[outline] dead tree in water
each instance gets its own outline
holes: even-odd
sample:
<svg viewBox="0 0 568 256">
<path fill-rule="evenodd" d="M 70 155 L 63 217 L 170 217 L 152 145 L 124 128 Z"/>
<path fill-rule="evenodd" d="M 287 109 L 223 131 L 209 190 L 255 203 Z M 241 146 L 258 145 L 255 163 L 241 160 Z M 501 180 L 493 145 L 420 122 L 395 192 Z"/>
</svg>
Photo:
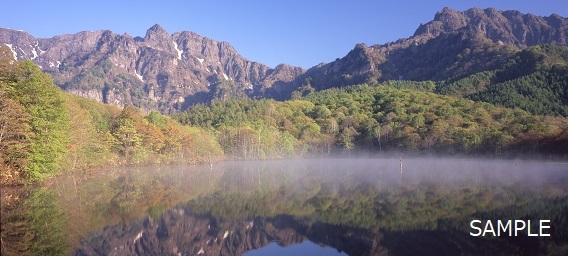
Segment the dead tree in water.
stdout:
<svg viewBox="0 0 568 256">
<path fill-rule="evenodd" d="M 401 158 L 400 156 L 400 174 L 402 177 L 403 169 L 402 156 Z"/>
<path fill-rule="evenodd" d="M 209 181 L 211 180 L 212 170 L 212 163 L 211 156 L 209 153 L 208 158 L 208 159 L 210 166 L 209 177 Z"/>
</svg>

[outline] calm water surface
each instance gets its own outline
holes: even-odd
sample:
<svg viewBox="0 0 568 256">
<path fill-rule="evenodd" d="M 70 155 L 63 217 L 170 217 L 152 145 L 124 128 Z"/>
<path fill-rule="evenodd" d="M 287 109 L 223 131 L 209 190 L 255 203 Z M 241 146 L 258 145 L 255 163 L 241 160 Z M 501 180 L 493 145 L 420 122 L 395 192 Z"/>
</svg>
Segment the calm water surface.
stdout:
<svg viewBox="0 0 568 256">
<path fill-rule="evenodd" d="M 436 159 L 416 158 L 403 160 L 397 159 L 343 159 L 230 162 L 198 166 L 139 167 L 110 169 L 101 174 L 73 175 L 52 179 L 41 186 L 5 191 L 2 212 L 2 253 L 16 255 L 24 253 L 87 255 L 457 255 L 568 255 L 568 163 L 509 160 Z M 470 221 L 475 220 L 531 220 L 533 230 L 537 230 L 538 220 L 550 220 L 550 237 L 528 237 L 523 231 L 516 237 L 471 236 Z"/>
</svg>

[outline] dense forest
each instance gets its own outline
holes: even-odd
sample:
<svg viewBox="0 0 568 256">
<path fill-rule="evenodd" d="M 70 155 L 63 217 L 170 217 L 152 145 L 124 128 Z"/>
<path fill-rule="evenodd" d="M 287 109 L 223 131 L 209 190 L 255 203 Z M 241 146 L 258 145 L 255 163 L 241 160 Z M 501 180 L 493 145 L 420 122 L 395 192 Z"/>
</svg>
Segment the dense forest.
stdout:
<svg viewBox="0 0 568 256">
<path fill-rule="evenodd" d="M 499 107 L 491 104 L 411 89 L 399 89 L 386 85 L 369 86 L 364 84 L 340 89 L 330 89 L 314 93 L 300 99 L 279 102 L 271 100 L 232 99 L 214 102 L 210 105 L 196 105 L 174 117 L 184 124 L 202 127 L 217 133 L 220 145 L 228 156 L 245 159 L 273 157 L 310 156 L 351 151 L 358 148 L 375 152 L 388 151 L 427 152 L 451 154 L 481 154 L 530 153 L 546 151 L 547 147 L 564 139 L 558 137 L 567 126 L 568 120 L 562 117 L 536 116 L 522 110 Z M 405 87 L 419 86 L 423 83 L 397 82 Z"/>
<path fill-rule="evenodd" d="M 105 165 L 184 163 L 208 162 L 223 159 L 257 159 L 324 156 L 364 151 L 375 153 L 392 152 L 485 155 L 506 155 L 528 153 L 540 153 L 565 157 L 568 149 L 568 119 L 553 114 L 566 115 L 565 94 L 558 93 L 566 84 L 565 48 L 532 48 L 519 54 L 519 61 L 509 63 L 499 71 L 483 72 L 446 84 L 430 82 L 390 81 L 380 84 L 361 84 L 340 89 L 334 88 L 315 92 L 307 80 L 291 100 L 251 99 L 237 93 L 225 94 L 222 90 L 211 104 L 198 104 L 170 117 L 155 112 L 145 113 L 131 106 L 122 109 L 65 93 L 53 83 L 51 77 L 30 61 L 14 62 L 9 48 L 0 46 L 0 166 L 2 183 L 16 183 L 39 180 L 65 170 L 76 170 Z M 540 101 L 523 98 L 523 88 L 532 92 Z M 526 55 L 547 61 L 525 63 Z M 548 98 L 549 87 L 556 92 L 555 97 Z M 525 109 L 500 107 L 483 101 Z M 514 68 L 515 64 L 532 68 Z M 528 70 L 513 74 L 511 70 Z M 545 63 L 535 68 L 534 63 Z M 527 113 L 551 114 L 546 116 Z M 479 101 L 474 101 L 460 96 L 465 96 Z M 557 59 L 549 56 L 564 56 Z M 494 86 L 504 80 L 503 85 Z"/>
<path fill-rule="evenodd" d="M 190 163 L 214 160 L 222 157 L 222 151 L 214 137 L 203 129 L 196 127 L 183 126 L 170 118 L 153 111 L 145 116 L 139 109 L 128 106 L 123 109 L 68 94 L 53 84 L 51 77 L 30 61 L 14 62 L 10 50 L 2 46 L 0 52 L 0 182 L 5 183 L 19 183 L 25 181 L 37 181 L 65 170 L 80 169 L 111 164 L 136 164 L 181 162 Z"/>
<path fill-rule="evenodd" d="M 537 45 L 518 52 L 507 60 L 504 64 L 496 68 L 465 76 L 453 78 L 438 82 L 436 87 L 435 92 L 442 94 L 464 97 L 477 101 L 482 101 L 503 106 L 522 109 L 538 115 L 553 115 L 568 116 L 568 47 L 549 45 Z"/>
</svg>

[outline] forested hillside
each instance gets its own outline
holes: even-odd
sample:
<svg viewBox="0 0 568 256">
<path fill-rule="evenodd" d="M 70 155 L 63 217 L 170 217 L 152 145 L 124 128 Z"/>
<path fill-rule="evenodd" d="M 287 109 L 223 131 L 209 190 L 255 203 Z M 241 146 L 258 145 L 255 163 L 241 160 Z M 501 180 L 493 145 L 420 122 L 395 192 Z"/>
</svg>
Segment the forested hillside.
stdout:
<svg viewBox="0 0 568 256">
<path fill-rule="evenodd" d="M 488 103 L 476 102 L 466 99 L 439 95 L 413 89 L 397 89 L 387 85 L 369 86 L 364 84 L 341 89 L 330 89 L 314 93 L 300 99 L 281 102 L 266 100 L 234 99 L 214 102 L 210 106 L 198 105 L 174 116 L 182 123 L 202 127 L 217 132 L 220 145 L 228 156 L 247 159 L 252 158 L 302 156 L 347 152 L 357 149 L 369 150 L 373 152 L 397 151 L 412 152 L 426 152 L 452 154 L 480 154 L 499 155 L 507 153 L 529 153 L 553 151 L 566 154 L 566 150 L 550 149 L 562 141 L 558 136 L 568 128 L 568 120 L 560 117 L 536 116 L 522 110 L 497 107 Z M 393 84 L 401 88 L 412 87 L 428 87 L 428 83 L 398 82 Z"/>
<path fill-rule="evenodd" d="M 465 97 L 477 101 L 482 101 L 513 108 L 517 107 L 535 114 L 544 115 L 555 115 L 568 116 L 568 47 L 548 45 L 541 45 L 531 47 L 519 52 L 510 58 L 502 65 L 496 68 L 460 78 L 449 79 L 438 83 L 436 93 Z"/>
<path fill-rule="evenodd" d="M 65 93 L 54 84 L 50 76 L 44 73 L 30 61 L 17 62 L 12 59 L 10 49 L 0 45 L 0 183 L 18 183 L 25 180 L 36 181 L 65 170 L 79 169 L 110 164 L 134 164 L 179 162 L 192 163 L 220 158 L 223 153 L 212 135 L 199 128 L 183 126 L 170 118 L 154 112 L 144 116 L 138 109 L 128 106 L 122 109 Z"/>
<path fill-rule="evenodd" d="M 381 65 L 383 72 L 369 72 L 355 76 L 344 74 L 340 67 L 336 73 L 329 72 L 318 73 L 316 69 L 308 71 L 301 85 L 288 94 L 294 99 L 312 92 L 330 88 L 339 88 L 359 83 L 366 83 L 373 86 L 382 85 L 399 89 L 405 88 L 431 92 L 438 94 L 470 99 L 479 102 L 486 102 L 505 107 L 522 109 L 537 115 L 568 116 L 568 47 L 546 44 L 534 46 L 521 50 L 508 46 L 500 46 L 485 39 L 476 37 L 472 40 L 464 39 L 457 40 L 442 37 L 431 40 L 416 51 L 400 50 L 396 59 L 400 62 L 396 66 L 388 61 Z M 347 57 L 354 59 L 361 58 L 352 56 L 366 56 L 375 52 L 359 44 Z M 395 72 L 402 72 L 406 75 L 396 75 Z M 323 65 L 320 69 L 329 68 Z M 451 47 L 446 46 L 449 42 Z"/>
<path fill-rule="evenodd" d="M 390 152 L 486 155 L 503 155 L 535 153 L 565 157 L 568 152 L 568 118 L 534 115 L 522 110 L 500 107 L 459 97 L 439 95 L 431 92 L 441 88 L 432 82 L 417 82 L 395 81 L 370 86 L 365 84 L 316 92 L 307 85 L 290 100 L 281 102 L 269 99 L 252 100 L 237 94 L 228 94 L 219 97 L 209 105 L 195 105 L 171 118 L 153 111 L 147 114 L 129 105 L 122 109 L 65 93 L 53 84 L 51 77 L 30 61 L 14 61 L 8 48 L 0 46 L 0 163 L 2 183 L 14 183 L 39 180 L 62 171 L 107 165 L 209 162 L 220 159 L 258 159 L 323 156 L 364 151 L 374 153 Z M 478 74 L 499 78 L 512 69 L 504 68 L 499 72 Z M 556 70 L 564 66 L 552 64 L 549 70 Z M 563 86 L 561 81 L 550 86 Z M 540 70 L 531 75 L 539 75 Z"/>
</svg>

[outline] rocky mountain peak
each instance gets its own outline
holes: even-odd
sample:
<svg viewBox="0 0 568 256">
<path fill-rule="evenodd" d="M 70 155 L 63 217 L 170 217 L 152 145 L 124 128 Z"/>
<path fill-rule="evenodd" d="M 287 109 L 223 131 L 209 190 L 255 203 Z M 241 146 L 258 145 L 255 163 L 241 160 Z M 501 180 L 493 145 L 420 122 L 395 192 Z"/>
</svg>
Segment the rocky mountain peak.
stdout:
<svg viewBox="0 0 568 256">
<path fill-rule="evenodd" d="M 122 106 L 128 104 L 148 110 L 158 109 L 164 112 L 170 112 L 207 99 L 218 84 L 224 83 L 243 91 L 238 95 L 255 94 L 270 88 L 276 83 L 283 82 L 288 83 L 304 71 L 300 68 L 289 67 L 273 69 L 262 64 L 244 59 L 228 42 L 221 42 L 187 31 L 169 34 L 161 25 L 157 24 L 148 29 L 144 38 L 132 38 L 129 34 L 120 35 L 108 30 L 92 32 L 86 31 L 71 35 L 64 35 L 46 39 L 37 39 L 22 31 L 0 29 L 0 44 L 8 44 L 17 60 L 31 59 L 44 71 L 52 75 L 56 83 L 68 92 L 103 102 Z"/>
<path fill-rule="evenodd" d="M 432 21 L 420 25 L 413 36 L 385 44 L 369 46 L 358 44 L 344 57 L 330 63 L 316 66 L 308 70 L 300 79 L 310 78 L 312 86 L 318 90 L 336 86 L 391 80 L 442 80 L 452 76 L 462 75 L 468 72 L 478 72 L 496 65 L 516 48 L 522 48 L 539 44 L 547 44 L 566 45 L 568 26 L 568 19 L 557 15 L 542 17 L 529 14 L 523 14 L 517 11 L 499 11 L 493 8 L 483 9 L 473 8 L 462 12 L 447 7 L 437 12 Z"/>
<path fill-rule="evenodd" d="M 13 54 L 15 60 L 19 60 L 37 58 L 38 52 L 40 52 L 38 47 L 37 42 L 31 35 L 26 32 L 18 30 L 7 28 L 0 28 L 0 44 L 4 44 L 10 48 Z M 17 46 L 22 45 L 22 48 Z"/>
<path fill-rule="evenodd" d="M 147 30 L 146 34 L 143 40 L 149 44 L 149 46 L 154 46 L 155 49 L 157 45 L 161 50 L 164 50 L 170 47 L 173 47 L 171 36 L 165 29 L 158 24 L 155 24 Z"/>
<path fill-rule="evenodd" d="M 155 24 L 147 30 L 157 32 L 161 32 L 160 31 L 166 32 L 164 28 L 160 25 L 159 24 Z"/>
<path fill-rule="evenodd" d="M 475 33 L 480 33 L 488 39 L 522 48 L 533 45 L 545 43 L 551 43 L 559 45 L 566 45 L 568 26 L 568 19 L 554 14 L 548 17 L 542 17 L 529 14 L 523 14 L 517 11 L 499 11 L 493 8 L 482 9 L 472 8 L 462 12 L 446 7 L 437 13 L 432 21 L 422 25 L 416 30 L 414 36 L 421 36 L 431 38 L 437 37 L 442 34 L 453 33 L 461 31 L 467 31 Z"/>
<path fill-rule="evenodd" d="M 498 56 L 505 56 L 514 49 L 540 44 L 567 45 L 568 19 L 554 14 L 548 17 L 542 17 L 515 11 L 500 11 L 493 8 L 483 9 L 474 8 L 464 11 L 445 8 L 436 13 L 432 21 L 420 25 L 413 36 L 382 45 L 357 44 L 347 55 L 330 63 L 318 65 L 307 70 L 283 64 L 271 68 L 258 62 L 250 61 L 240 55 L 229 43 L 216 41 L 189 31 L 176 32 L 170 35 L 159 23 L 148 29 L 144 38 L 115 34 L 108 30 L 91 32 L 87 31 L 45 39 L 37 39 L 25 32 L 0 28 L 0 44 L 8 45 L 17 60 L 31 59 L 44 71 L 50 73 L 57 84 L 69 92 L 107 103 L 119 105 L 129 104 L 148 110 L 156 109 L 166 112 L 182 109 L 193 103 L 210 100 L 214 97 L 228 98 L 218 94 L 229 90 L 233 95 L 244 96 L 285 98 L 307 81 L 316 89 L 389 80 L 436 80 L 458 75 L 464 72 L 478 71 L 498 63 Z M 227 87 L 236 88 L 232 92 Z"/>
<path fill-rule="evenodd" d="M 436 13 L 434 17 L 434 20 L 440 21 L 446 19 L 449 17 L 456 16 L 460 14 L 460 12 L 454 9 L 448 7 L 444 7 L 444 8 Z"/>
<path fill-rule="evenodd" d="M 501 13 L 494 8 L 493 7 L 489 7 L 489 8 L 483 10 L 483 11 L 489 18 L 494 19 L 498 18 L 498 16 L 501 16 Z"/>
</svg>

